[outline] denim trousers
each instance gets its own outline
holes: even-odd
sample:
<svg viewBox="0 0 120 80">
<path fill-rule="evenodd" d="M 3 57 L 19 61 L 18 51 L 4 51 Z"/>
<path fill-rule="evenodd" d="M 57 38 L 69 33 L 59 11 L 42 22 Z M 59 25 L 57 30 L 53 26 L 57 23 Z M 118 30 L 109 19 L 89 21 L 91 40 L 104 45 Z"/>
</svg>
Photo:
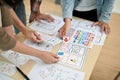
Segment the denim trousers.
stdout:
<svg viewBox="0 0 120 80">
<path fill-rule="evenodd" d="M 15 12 L 18 17 L 22 22 L 25 26 L 26 24 L 26 15 L 25 6 L 23 1 L 21 1 L 14 9 Z M 14 25 L 15 33 L 18 34 L 20 32 Z"/>
</svg>

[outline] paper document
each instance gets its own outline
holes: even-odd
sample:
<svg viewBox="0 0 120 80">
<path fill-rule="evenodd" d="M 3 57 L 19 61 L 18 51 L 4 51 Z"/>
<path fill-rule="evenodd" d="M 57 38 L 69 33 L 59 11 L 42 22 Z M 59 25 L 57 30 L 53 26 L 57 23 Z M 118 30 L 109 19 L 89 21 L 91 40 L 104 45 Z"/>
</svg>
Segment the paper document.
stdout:
<svg viewBox="0 0 120 80">
<path fill-rule="evenodd" d="M 62 64 L 73 67 L 78 69 L 82 69 L 85 59 L 87 52 L 87 48 L 83 47 L 82 47 L 79 45 L 77 45 L 69 43 L 63 43 L 60 48 L 58 52 L 57 51 L 57 55 L 61 58 L 60 59 L 59 63 Z"/>
<path fill-rule="evenodd" d="M 55 19 L 54 22 L 49 22 L 45 20 L 41 20 L 40 22 L 36 21 L 31 25 L 30 26 L 31 29 L 45 33 L 50 34 L 52 35 L 60 29 L 61 26 L 62 28 L 63 23 L 64 25 L 63 19 L 57 16 L 53 15 L 50 15 Z"/>
<path fill-rule="evenodd" d="M 0 73 L 2 73 L 6 75 L 11 76 L 15 74 L 16 72 L 15 65 L 11 64 L 6 62 L 0 61 Z"/>
<path fill-rule="evenodd" d="M 15 80 L 10 77 L 2 73 L 0 73 L 0 80 Z"/>
<path fill-rule="evenodd" d="M 44 41 L 39 43 L 35 43 L 28 40 L 24 40 L 26 41 L 24 43 L 29 46 L 39 50 L 46 51 L 51 51 L 54 47 L 52 44 L 45 42 Z"/>
<path fill-rule="evenodd" d="M 32 42 L 28 40 L 25 40 L 24 42 L 25 44 L 30 46 L 36 49 L 37 49 L 45 51 L 51 51 L 54 47 L 56 45 L 62 42 L 62 40 L 54 36 L 46 35 L 48 34 L 39 33 L 39 32 L 37 33 L 41 35 L 40 36 L 43 41 L 44 42 L 36 43 Z"/>
<path fill-rule="evenodd" d="M 78 29 L 83 30 L 91 32 L 95 34 L 96 34 L 96 36 L 94 42 L 95 45 L 103 45 L 106 38 L 106 35 L 104 31 L 102 34 L 99 26 L 92 26 L 93 22 L 85 21 L 80 21 L 78 24 L 77 28 L 80 28 Z"/>
<path fill-rule="evenodd" d="M 92 48 L 94 41 L 96 37 L 96 34 L 95 33 L 82 30 L 78 29 L 80 28 L 74 29 L 71 28 L 71 31 L 70 29 L 67 35 L 70 39 L 69 41 L 70 43 L 78 45 L 89 48 Z"/>
<path fill-rule="evenodd" d="M 37 63 L 33 68 L 28 75 L 28 77 L 32 80 L 83 80 L 84 78 L 85 73 L 83 72 L 78 71 L 70 68 L 66 67 L 56 64 L 49 64 L 41 63 Z"/>
<path fill-rule="evenodd" d="M 20 53 L 10 50 L 6 51 L 5 51 L 1 53 L 2 58 L 3 57 L 14 64 L 18 66 L 21 65 L 25 64 L 25 62 L 26 64 L 29 59 L 26 55 Z"/>
</svg>

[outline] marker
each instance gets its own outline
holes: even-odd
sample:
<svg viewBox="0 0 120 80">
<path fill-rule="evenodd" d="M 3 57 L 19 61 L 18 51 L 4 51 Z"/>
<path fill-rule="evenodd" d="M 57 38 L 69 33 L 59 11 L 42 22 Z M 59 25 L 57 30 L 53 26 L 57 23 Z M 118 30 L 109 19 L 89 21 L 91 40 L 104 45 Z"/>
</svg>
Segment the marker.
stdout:
<svg viewBox="0 0 120 80">
<path fill-rule="evenodd" d="M 27 80 L 31 80 L 21 71 L 23 70 L 20 70 L 16 65 L 16 68 L 21 75 Z"/>
</svg>

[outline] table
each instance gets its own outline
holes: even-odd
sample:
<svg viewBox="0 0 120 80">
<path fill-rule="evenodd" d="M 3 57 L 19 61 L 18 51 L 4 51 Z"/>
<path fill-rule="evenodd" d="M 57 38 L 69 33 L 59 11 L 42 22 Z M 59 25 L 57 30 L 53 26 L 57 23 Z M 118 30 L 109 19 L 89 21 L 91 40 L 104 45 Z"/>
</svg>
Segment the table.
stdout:
<svg viewBox="0 0 120 80">
<path fill-rule="evenodd" d="M 89 49 L 87 55 L 86 54 L 86 58 L 83 68 L 83 70 L 81 71 L 85 72 L 85 76 L 84 80 L 89 80 L 91 74 L 93 70 L 97 60 L 99 56 L 100 52 L 102 48 L 102 46 L 93 46 L 93 48 Z M 20 67 L 26 75 L 27 74 L 28 74 L 30 70 L 31 70 L 35 63 L 35 62 L 31 60 L 30 59 L 27 63 L 21 66 Z M 54 13 L 58 15 L 60 15 L 60 11 L 58 11 L 58 8 L 53 6 L 49 0 L 49 3 L 51 4 L 49 4 L 48 3 L 47 0 L 45 0 L 43 3 L 43 4 L 48 4 L 48 5 L 46 6 L 50 6 L 55 8 L 52 9 L 55 9 L 50 11 L 49 9 L 48 9 L 44 7 L 45 6 L 47 5 L 45 5 L 44 5 L 42 9 L 43 9 L 44 12 L 49 11 L 52 13 Z M 12 76 L 15 80 L 23 80 L 23 79 L 22 75 L 17 72 L 16 73 L 16 74 Z M 18 39 L 23 42 L 25 39 L 25 38 L 21 33 L 18 35 Z M 53 52 L 57 51 L 59 45 L 57 45 L 53 50 Z M 0 56 L 0 60 L 7 61 L 1 57 Z"/>
</svg>

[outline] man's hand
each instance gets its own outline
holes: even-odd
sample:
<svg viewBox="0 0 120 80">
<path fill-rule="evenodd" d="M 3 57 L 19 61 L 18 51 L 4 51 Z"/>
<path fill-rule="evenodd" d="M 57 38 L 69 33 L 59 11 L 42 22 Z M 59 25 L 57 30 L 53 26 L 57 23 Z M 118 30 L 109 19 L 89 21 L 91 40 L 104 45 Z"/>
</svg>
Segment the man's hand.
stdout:
<svg viewBox="0 0 120 80">
<path fill-rule="evenodd" d="M 41 19 L 46 20 L 49 22 L 53 22 L 54 20 L 55 19 L 51 16 L 50 15 L 38 12 L 37 13 L 33 12 L 32 14 L 31 12 L 30 20 L 29 21 L 30 23 L 34 20 L 40 21 Z"/>
<path fill-rule="evenodd" d="M 47 14 L 41 13 L 40 12 L 36 18 L 36 20 L 42 20 L 40 19 L 47 20 L 49 22 L 53 22 L 54 20 L 55 19 L 51 16 Z"/>
<path fill-rule="evenodd" d="M 100 26 L 101 28 L 101 32 L 105 31 L 106 34 L 109 34 L 111 31 L 109 24 L 102 21 L 98 21 L 98 22 L 93 23 L 93 26 Z"/>
<path fill-rule="evenodd" d="M 39 34 L 36 32 L 32 30 L 27 29 L 24 34 L 26 38 L 27 38 L 32 42 L 42 42 L 42 39 L 40 38 L 40 34 Z"/>
</svg>

